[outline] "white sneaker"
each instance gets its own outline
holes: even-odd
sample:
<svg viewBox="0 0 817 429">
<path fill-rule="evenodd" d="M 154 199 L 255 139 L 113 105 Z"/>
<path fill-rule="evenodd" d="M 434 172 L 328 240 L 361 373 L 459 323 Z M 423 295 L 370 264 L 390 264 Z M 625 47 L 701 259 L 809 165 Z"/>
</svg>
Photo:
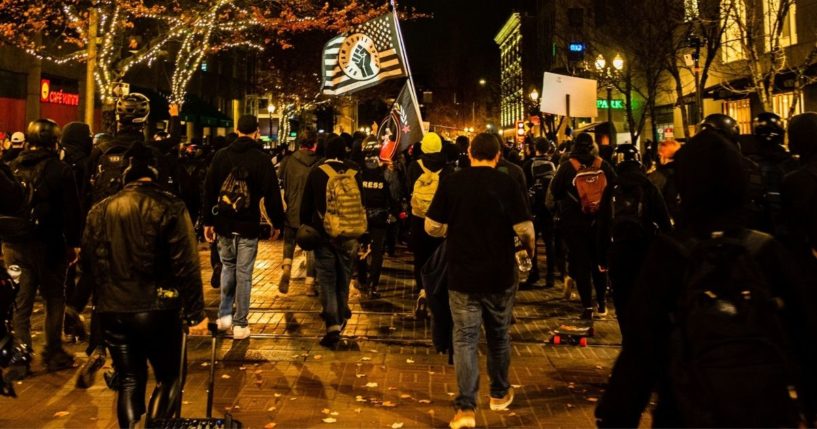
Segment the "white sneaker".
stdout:
<svg viewBox="0 0 817 429">
<path fill-rule="evenodd" d="M 233 339 L 236 340 L 242 340 L 250 337 L 251 332 L 249 327 L 247 326 L 241 327 L 243 326 L 236 326 L 234 327 L 233 328 Z"/>
<path fill-rule="evenodd" d="M 227 315 L 221 317 L 217 319 L 216 323 L 217 325 L 217 329 L 220 331 L 227 331 L 231 329 L 232 325 L 232 315 Z"/>
</svg>

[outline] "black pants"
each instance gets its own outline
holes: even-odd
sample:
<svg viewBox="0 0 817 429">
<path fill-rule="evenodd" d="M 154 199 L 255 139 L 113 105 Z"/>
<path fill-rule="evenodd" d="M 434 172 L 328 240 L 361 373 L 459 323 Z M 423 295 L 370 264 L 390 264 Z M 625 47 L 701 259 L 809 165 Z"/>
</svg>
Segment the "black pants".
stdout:
<svg viewBox="0 0 817 429">
<path fill-rule="evenodd" d="M 366 258 L 363 260 L 357 259 L 358 279 L 361 284 L 368 285 L 371 290 L 376 290 L 379 283 L 384 257 L 387 228 L 384 224 L 384 226 L 370 226 L 368 234 L 369 238 L 371 265 L 367 264 Z"/>
<path fill-rule="evenodd" d="M 564 233 L 564 240 L 568 248 L 569 270 L 570 276 L 575 280 L 583 308 L 587 309 L 592 308 L 592 290 L 596 290 L 596 303 L 604 303 L 606 298 L 607 276 L 598 269 L 598 260 L 596 247 L 596 227 L 588 228 L 565 228 Z"/>
<path fill-rule="evenodd" d="M 117 414 L 120 427 L 127 428 L 138 422 L 146 410 L 145 399 L 147 380 L 147 362 L 151 364 L 157 383 L 150 400 L 149 419 L 172 417 L 177 411 L 180 403 L 182 387 L 184 383 L 181 365 L 182 353 L 182 324 L 178 310 L 164 310 L 134 313 L 100 313 L 105 338 L 115 369 L 119 375 L 117 406 Z"/>
<path fill-rule="evenodd" d="M 411 218 L 411 232 L 412 250 L 414 254 L 414 272 L 416 285 L 414 290 L 418 292 L 423 286 L 421 275 L 422 268 L 443 240 L 429 236 L 424 229 L 424 225 L 425 219 L 413 216 Z"/>
<path fill-rule="evenodd" d="M 546 262 L 546 283 L 550 285 L 554 282 L 556 263 L 555 243 L 554 239 L 553 220 L 551 215 L 546 211 L 535 214 L 534 226 L 537 237 L 541 237 L 545 244 Z M 538 246 L 535 246 L 535 253 L 533 259 L 534 262 L 530 277 L 537 280 L 540 276 L 538 260 Z"/>
<path fill-rule="evenodd" d="M 626 325 L 629 320 L 628 306 L 636 282 L 646 257 L 648 243 L 636 241 L 630 242 L 617 242 L 611 246 L 608 259 L 609 263 L 609 275 L 612 288 L 612 296 L 619 325 L 623 336 L 628 329 Z"/>
</svg>

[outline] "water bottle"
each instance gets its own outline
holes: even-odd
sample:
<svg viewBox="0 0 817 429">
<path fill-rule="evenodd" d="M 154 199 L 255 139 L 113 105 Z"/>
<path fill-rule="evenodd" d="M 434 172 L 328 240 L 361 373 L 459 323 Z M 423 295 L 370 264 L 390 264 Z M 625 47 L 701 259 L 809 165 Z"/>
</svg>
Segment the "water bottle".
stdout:
<svg viewBox="0 0 817 429">
<path fill-rule="evenodd" d="M 522 245 L 521 241 L 518 237 L 514 237 L 515 249 L 515 257 L 520 278 L 519 281 L 523 282 L 527 281 L 530 272 L 533 266 L 533 262 L 526 249 Z"/>
<path fill-rule="evenodd" d="M 16 265 L 10 265 L 7 269 L 7 273 L 8 273 L 12 281 L 15 285 L 19 285 L 22 272 L 20 266 Z"/>
</svg>

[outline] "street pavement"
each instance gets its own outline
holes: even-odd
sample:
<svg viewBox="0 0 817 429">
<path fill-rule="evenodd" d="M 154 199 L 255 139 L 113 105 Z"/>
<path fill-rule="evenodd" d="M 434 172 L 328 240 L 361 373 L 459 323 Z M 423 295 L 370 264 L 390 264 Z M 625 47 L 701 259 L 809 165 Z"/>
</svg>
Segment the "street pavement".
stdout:
<svg viewBox="0 0 817 429">
<path fill-rule="evenodd" d="M 451 402 L 457 391 L 455 372 L 446 355 L 438 355 L 432 346 L 430 321 L 415 319 L 411 254 L 400 248 L 396 257 L 386 259 L 379 300 L 364 299 L 354 288 L 349 302 L 354 315 L 345 329 L 342 345 L 335 352 L 317 345 L 323 331 L 318 298 L 308 296 L 297 256 L 289 294 L 280 294 L 276 287 L 281 272 L 282 246 L 280 242 L 262 242 L 256 262 L 250 316 L 251 340 L 219 339 L 213 416 L 229 412 L 249 428 L 349 427 L 354 428 L 446 427 L 453 413 Z M 619 350 L 620 338 L 615 318 L 596 321 L 596 335 L 587 347 L 548 344 L 552 329 L 577 315 L 578 303 L 565 300 L 559 288 L 549 290 L 541 289 L 519 291 L 514 310 L 516 322 L 512 327 L 512 356 L 510 379 L 516 390 L 516 399 L 507 412 L 489 411 L 484 337 L 480 347 L 481 377 L 477 416 L 478 427 L 593 427 L 593 411 Z M 91 428 L 116 428 L 115 393 L 107 389 L 100 376 L 94 386 L 86 390 L 74 389 L 76 371 L 46 372 L 35 359 L 33 376 L 16 384 L 18 399 L 0 397 L 0 427 Z M 182 415 L 197 418 L 205 414 L 210 337 L 189 338 L 189 365 Z M 203 245 L 200 251 L 208 312 L 214 317 L 219 298 L 218 290 L 210 288 L 209 249 Z M 42 305 L 38 303 L 33 320 L 35 351 L 41 349 L 43 314 Z M 70 344 L 67 348 L 77 356 L 78 365 L 85 361 L 84 344 Z"/>
</svg>

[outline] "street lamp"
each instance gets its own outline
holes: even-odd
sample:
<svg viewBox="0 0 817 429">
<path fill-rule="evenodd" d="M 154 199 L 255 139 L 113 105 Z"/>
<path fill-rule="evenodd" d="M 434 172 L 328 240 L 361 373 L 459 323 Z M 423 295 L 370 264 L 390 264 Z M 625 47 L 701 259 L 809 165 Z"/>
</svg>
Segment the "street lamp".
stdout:
<svg viewBox="0 0 817 429">
<path fill-rule="evenodd" d="M 607 121 L 612 124 L 612 90 L 616 81 L 620 78 L 620 73 L 624 67 L 624 60 L 618 52 L 612 62 L 612 67 L 609 67 L 603 55 L 599 54 L 596 59 L 594 64 L 599 82 L 606 87 L 607 93 Z"/>
<path fill-rule="evenodd" d="M 478 82 L 480 86 L 485 86 L 487 84 L 487 80 L 483 78 L 478 81 Z"/>
<path fill-rule="evenodd" d="M 529 95 L 531 100 L 535 103 L 539 100 L 539 94 L 537 90 L 535 89 L 533 89 Z"/>
<path fill-rule="evenodd" d="M 267 111 L 269 115 L 268 117 L 269 121 L 269 135 L 270 141 L 272 141 L 273 131 L 272 127 L 273 125 L 273 120 L 272 116 L 275 111 L 276 108 L 274 104 L 270 101 L 267 105 Z"/>
</svg>

